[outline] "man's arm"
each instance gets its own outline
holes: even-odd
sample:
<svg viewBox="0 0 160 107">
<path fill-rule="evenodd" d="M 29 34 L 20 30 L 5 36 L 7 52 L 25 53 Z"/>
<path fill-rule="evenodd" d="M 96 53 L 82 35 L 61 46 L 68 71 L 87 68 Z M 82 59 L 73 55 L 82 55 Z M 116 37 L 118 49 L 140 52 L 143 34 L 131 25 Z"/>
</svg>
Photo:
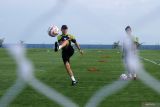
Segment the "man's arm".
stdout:
<svg viewBox="0 0 160 107">
<path fill-rule="evenodd" d="M 70 38 L 71 40 L 75 45 L 81 54 L 83 55 L 83 51 L 81 50 L 80 46 L 76 40 L 74 36 L 71 35 Z"/>
<path fill-rule="evenodd" d="M 121 41 L 120 44 L 122 56 L 123 59 L 124 57 L 125 50 L 124 47 L 124 41 Z"/>
<path fill-rule="evenodd" d="M 81 50 L 80 45 L 76 42 L 75 41 L 75 45 L 81 54 L 83 55 L 83 51 Z"/>
</svg>

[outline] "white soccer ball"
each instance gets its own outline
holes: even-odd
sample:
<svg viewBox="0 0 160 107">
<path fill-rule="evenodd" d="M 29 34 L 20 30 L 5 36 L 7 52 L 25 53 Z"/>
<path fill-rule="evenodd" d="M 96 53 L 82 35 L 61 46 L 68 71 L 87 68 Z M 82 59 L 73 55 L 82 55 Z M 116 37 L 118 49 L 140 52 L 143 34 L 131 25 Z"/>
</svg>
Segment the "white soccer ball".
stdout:
<svg viewBox="0 0 160 107">
<path fill-rule="evenodd" d="M 123 80 L 127 80 L 128 78 L 127 74 L 121 74 L 120 79 Z"/>
<path fill-rule="evenodd" d="M 48 32 L 49 36 L 54 37 L 56 37 L 59 33 L 59 28 L 55 25 L 51 25 L 53 26 L 49 27 Z"/>
</svg>

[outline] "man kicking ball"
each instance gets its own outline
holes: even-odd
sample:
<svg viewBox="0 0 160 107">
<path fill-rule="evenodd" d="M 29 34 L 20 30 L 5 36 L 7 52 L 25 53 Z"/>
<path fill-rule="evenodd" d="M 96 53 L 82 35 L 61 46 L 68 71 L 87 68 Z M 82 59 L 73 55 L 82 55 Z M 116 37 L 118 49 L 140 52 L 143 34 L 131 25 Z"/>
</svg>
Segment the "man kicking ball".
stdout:
<svg viewBox="0 0 160 107">
<path fill-rule="evenodd" d="M 61 30 L 62 34 L 57 36 L 57 38 L 58 42 L 55 42 L 55 50 L 56 52 L 60 50 L 62 50 L 62 58 L 66 69 L 68 74 L 69 74 L 70 77 L 72 81 L 72 86 L 74 86 L 78 83 L 77 82 L 74 76 L 73 72 L 71 68 L 70 62 L 70 58 L 72 57 L 74 53 L 74 49 L 72 45 L 73 42 L 78 49 L 81 54 L 83 54 L 83 51 L 81 49 L 74 36 L 70 34 L 68 34 L 68 29 L 67 25 L 63 25 L 61 28 Z"/>
</svg>

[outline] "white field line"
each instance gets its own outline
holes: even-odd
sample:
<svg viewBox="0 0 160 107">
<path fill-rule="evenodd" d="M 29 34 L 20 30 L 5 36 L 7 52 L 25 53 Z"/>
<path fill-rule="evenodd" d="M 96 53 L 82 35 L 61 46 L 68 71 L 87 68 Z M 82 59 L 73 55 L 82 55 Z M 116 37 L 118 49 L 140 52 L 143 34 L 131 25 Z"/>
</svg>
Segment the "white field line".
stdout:
<svg viewBox="0 0 160 107">
<path fill-rule="evenodd" d="M 146 58 L 140 57 L 140 58 L 144 60 L 152 63 L 156 65 L 160 66 L 160 64 L 157 63 L 157 62 L 150 60 Z"/>
</svg>

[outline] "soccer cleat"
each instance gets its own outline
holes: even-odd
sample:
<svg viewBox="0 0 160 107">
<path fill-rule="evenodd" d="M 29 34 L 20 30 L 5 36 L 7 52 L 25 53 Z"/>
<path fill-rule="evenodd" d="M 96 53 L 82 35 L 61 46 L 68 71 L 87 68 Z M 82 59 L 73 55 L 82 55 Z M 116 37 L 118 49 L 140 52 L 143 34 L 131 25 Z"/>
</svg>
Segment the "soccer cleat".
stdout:
<svg viewBox="0 0 160 107">
<path fill-rule="evenodd" d="M 137 80 L 137 75 L 135 74 L 134 73 L 133 80 Z"/>
<path fill-rule="evenodd" d="M 137 80 L 137 77 L 134 77 L 133 80 Z"/>
<path fill-rule="evenodd" d="M 78 82 L 76 81 L 72 81 L 72 86 L 76 86 Z"/>
<path fill-rule="evenodd" d="M 58 42 L 55 42 L 55 52 L 57 52 L 59 47 Z"/>
</svg>

